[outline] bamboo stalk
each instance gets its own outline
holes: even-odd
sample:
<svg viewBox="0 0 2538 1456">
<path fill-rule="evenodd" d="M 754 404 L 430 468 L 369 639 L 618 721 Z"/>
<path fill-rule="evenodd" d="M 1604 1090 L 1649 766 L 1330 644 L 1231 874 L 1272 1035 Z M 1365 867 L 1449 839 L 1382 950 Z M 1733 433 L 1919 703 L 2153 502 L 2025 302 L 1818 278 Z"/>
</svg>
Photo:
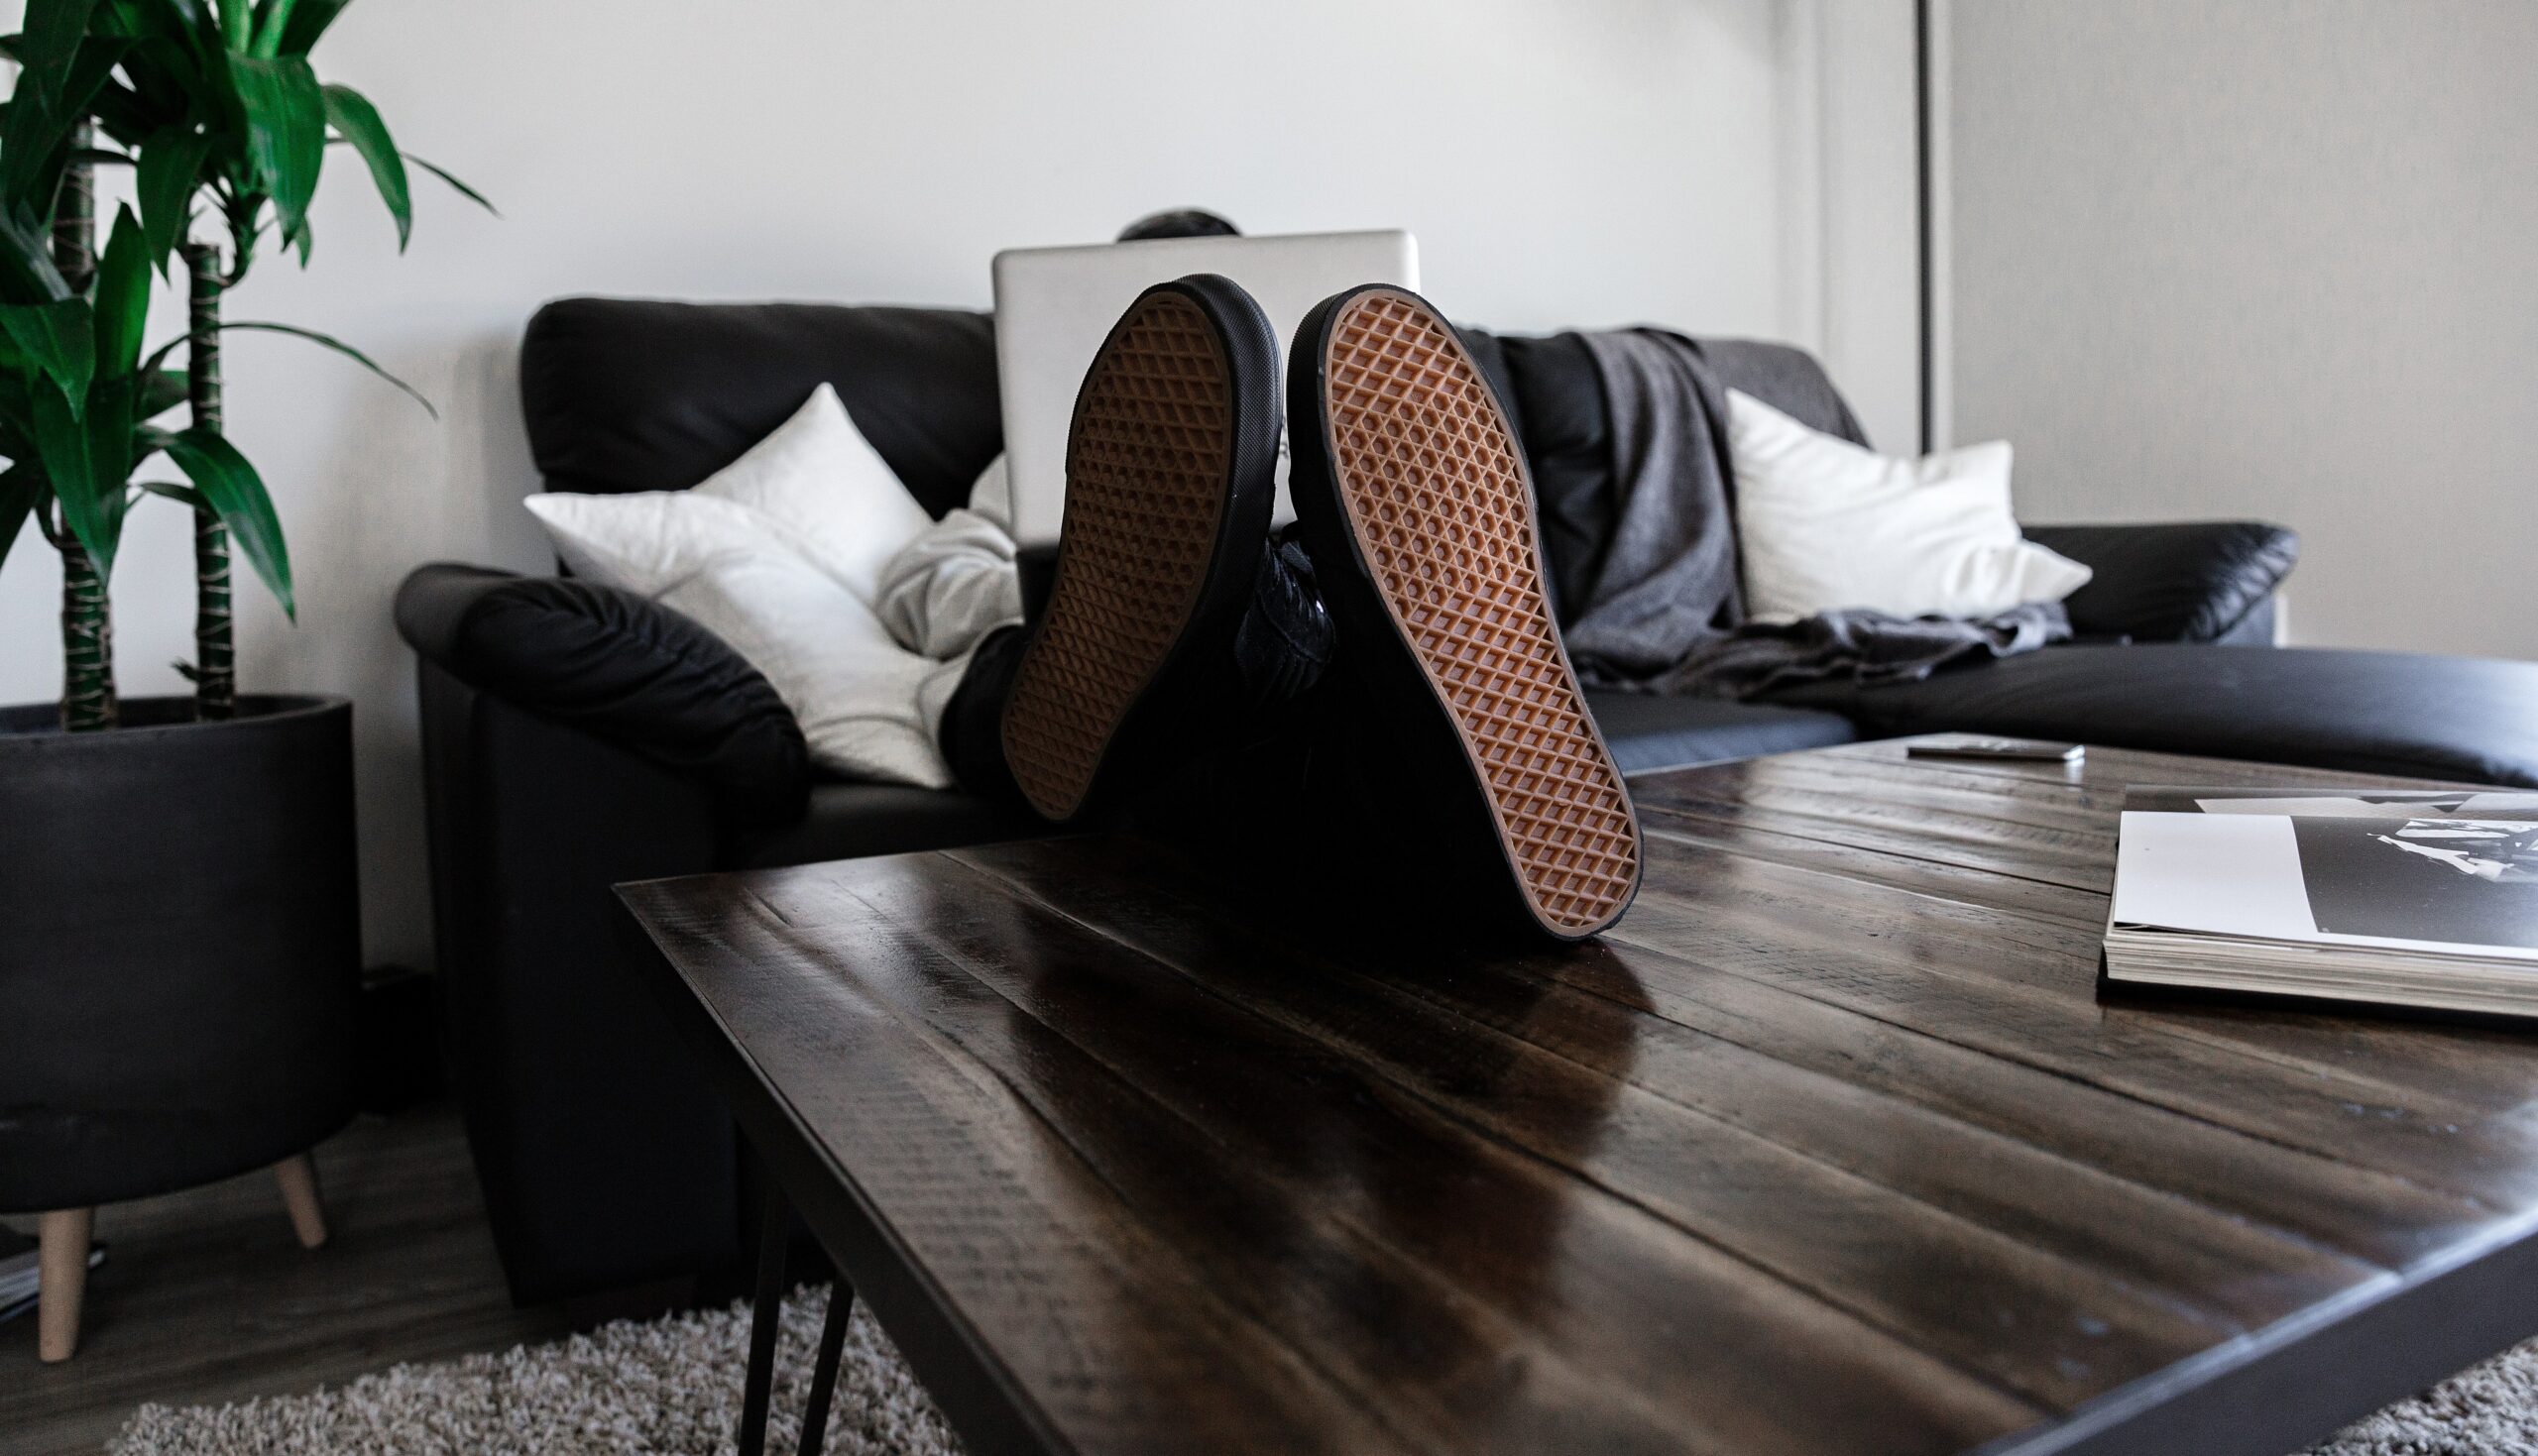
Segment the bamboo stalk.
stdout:
<svg viewBox="0 0 2538 1456">
<path fill-rule="evenodd" d="M 63 530 L 60 551 L 63 574 L 61 627 L 64 662 L 64 688 L 59 714 L 64 731 L 84 731 L 115 728 L 119 721 L 119 705 L 113 677 L 111 613 L 106 584 L 96 571 L 90 554 Z"/>
<path fill-rule="evenodd" d="M 57 543 L 62 562 L 61 633 L 64 658 L 64 685 L 59 717 L 64 731 L 110 729 L 119 722 L 119 704 L 113 674 L 111 605 L 106 584 L 91 556 L 66 528 L 58 533 Z M 92 128 L 85 121 L 73 130 L 69 144 L 73 152 L 58 193 L 52 243 L 56 266 L 74 293 L 85 292 L 94 276 L 96 263 L 92 167 L 76 155 L 93 144 Z"/>
<path fill-rule="evenodd" d="M 193 536 L 196 575 L 195 675 L 197 718 L 224 721 L 234 716 L 236 689 L 231 550 L 228 530 L 213 511 L 196 509 Z M 196 242 L 183 247 L 188 279 L 188 397 L 193 425 L 217 431 L 223 424 L 219 324 L 220 298 L 225 286 L 214 246 Z"/>
</svg>

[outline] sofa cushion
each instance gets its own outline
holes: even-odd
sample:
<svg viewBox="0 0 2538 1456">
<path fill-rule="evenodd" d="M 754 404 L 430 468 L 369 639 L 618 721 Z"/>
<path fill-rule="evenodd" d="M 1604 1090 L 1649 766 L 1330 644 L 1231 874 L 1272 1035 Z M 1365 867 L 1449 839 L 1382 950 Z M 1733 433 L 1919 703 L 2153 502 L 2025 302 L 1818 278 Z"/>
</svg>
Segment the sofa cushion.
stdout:
<svg viewBox="0 0 2538 1456">
<path fill-rule="evenodd" d="M 639 596 L 588 581 L 520 577 L 477 567 L 432 563 L 409 574 L 394 603 L 398 630 L 418 653 L 468 687 L 546 720 L 573 726 L 704 785 L 720 818 L 736 829 L 780 824 L 798 815 L 812 777 L 807 748 L 797 722 L 763 677 L 723 641 L 689 618 Z"/>
<path fill-rule="evenodd" d="M 568 298 L 543 305 L 528 324 L 521 355 L 522 403 L 532 454 L 551 491 L 605 493 L 687 489 L 728 465 L 785 421 L 822 382 L 833 385 L 858 427 L 908 490 L 935 518 L 964 504 L 973 482 L 1001 448 L 991 316 L 964 310 L 788 303 L 699 304 L 628 299 Z"/>
<path fill-rule="evenodd" d="M 574 573 L 641 595 L 696 620 L 757 669 L 793 712 L 817 766 L 854 778 L 942 788 L 953 781 L 935 739 L 934 719 L 958 682 L 962 668 L 903 648 L 874 611 L 879 570 L 886 559 L 931 524 L 822 384 L 792 418 L 722 471 L 689 490 L 610 494 L 542 493 L 525 503 Z"/>
<path fill-rule="evenodd" d="M 1633 773 L 1844 743 L 1859 736 L 1851 724 L 1836 713 L 1788 706 L 1693 697 L 1673 697 L 1589 690 L 1587 703 L 1622 771 Z"/>
<path fill-rule="evenodd" d="M 1754 620 L 1786 623 L 1849 609 L 1869 609 L 1900 617 L 1989 618 L 2028 604 L 2058 602 L 2089 580 L 2090 569 L 2022 537 L 2012 507 L 2012 445 L 1994 441 L 1914 458 L 1888 457 L 1806 425 L 1738 390 L 1728 392 L 1736 538 L 1748 614 Z"/>
<path fill-rule="evenodd" d="M 2068 645 L 1968 667 L 1943 669 L 1921 682 L 1869 688 L 1825 681 L 1770 695 L 1778 703 L 1847 714 L 1871 736 L 1966 730 L 2363 772 L 2538 787 L 2538 664 L 2391 652 L 2154 643 L 2135 645 Z"/>
</svg>

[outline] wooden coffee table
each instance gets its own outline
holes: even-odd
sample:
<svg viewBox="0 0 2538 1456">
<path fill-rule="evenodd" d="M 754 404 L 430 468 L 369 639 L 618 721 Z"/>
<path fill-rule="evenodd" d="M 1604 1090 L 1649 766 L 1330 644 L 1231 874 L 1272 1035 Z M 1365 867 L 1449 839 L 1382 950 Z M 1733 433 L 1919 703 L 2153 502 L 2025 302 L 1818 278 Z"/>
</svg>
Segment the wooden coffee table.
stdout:
<svg viewBox="0 0 2538 1456">
<path fill-rule="evenodd" d="M 2279 1456 L 2538 1329 L 2538 1033 L 2277 1008 L 2100 999 L 2095 976 L 2122 786 L 2129 782 L 2336 784 L 2351 776 L 2099 749 L 2079 768 L 1913 761 L 1886 741 L 1638 778 L 1652 857 L 1639 903 L 1602 944 L 1488 955 L 1323 930 L 1312 906 L 1211 889 L 1175 855 L 1125 840 L 1070 840 L 648 883 L 622 888 L 651 974 L 748 1135 L 975 1452 L 2122 1452 Z"/>
</svg>

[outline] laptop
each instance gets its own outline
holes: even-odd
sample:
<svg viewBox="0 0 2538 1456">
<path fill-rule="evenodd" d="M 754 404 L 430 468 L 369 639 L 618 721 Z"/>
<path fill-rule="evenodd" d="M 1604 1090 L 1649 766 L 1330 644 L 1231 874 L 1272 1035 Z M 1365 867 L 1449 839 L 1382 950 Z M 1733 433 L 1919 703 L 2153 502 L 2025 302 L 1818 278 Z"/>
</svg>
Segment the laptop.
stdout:
<svg viewBox="0 0 2538 1456">
<path fill-rule="evenodd" d="M 1300 235 L 1164 239 L 1104 245 L 1007 250 L 993 258 L 993 278 L 1001 405 L 1017 544 L 1027 547 L 1055 544 L 1063 520 L 1067 445 L 1077 394 L 1100 342 L 1139 293 L 1153 284 L 1197 273 L 1222 274 L 1249 290 L 1277 331 L 1282 366 L 1296 327 L 1313 306 L 1334 293 L 1366 282 L 1418 287 L 1416 241 L 1404 230 Z M 1293 519 L 1282 437 L 1274 521 Z"/>
</svg>

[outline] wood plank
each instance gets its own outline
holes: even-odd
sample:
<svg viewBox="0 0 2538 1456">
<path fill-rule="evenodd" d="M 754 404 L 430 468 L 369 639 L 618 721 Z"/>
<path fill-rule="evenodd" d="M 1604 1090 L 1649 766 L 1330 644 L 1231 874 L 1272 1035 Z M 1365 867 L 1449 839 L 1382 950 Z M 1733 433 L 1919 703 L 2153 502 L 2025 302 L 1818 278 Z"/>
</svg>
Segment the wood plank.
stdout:
<svg viewBox="0 0 2538 1456">
<path fill-rule="evenodd" d="M 2102 1276 L 2127 1291 L 2149 1291 L 2208 1322 L 2251 1328 L 2384 1272 L 2129 1181 L 1848 1081 L 1778 1061 L 1625 1003 L 1557 982 L 1547 969 L 1600 949 L 1431 965 L 1411 974 L 1374 970 L 1244 921 L 1237 930 L 1207 927 L 1211 904 L 1161 855 L 1101 850 L 1106 882 L 1136 886 L 1128 895 L 1089 894 L 1061 883 L 1045 860 L 984 850 L 956 856 L 1037 893 L 1064 892 L 1067 913 L 1243 1004 L 1302 1021 L 1314 1035 L 1359 1043 L 1374 1066 L 1435 1068 L 1415 1090 L 1516 1142 L 1529 1137 L 1496 1103 L 1534 1109 L 1608 1100 L 1639 1116 L 1606 1116 L 1591 1158 L 1538 1150 L 1594 1177 L 1601 1162 L 1637 1158 L 1629 1193 L 1682 1179 L 1736 1181 L 1737 1169 L 1693 1166 L 1700 1143 L 1737 1143 L 1718 1123 L 1911 1200 L 1897 1208 L 1858 1188 L 1844 1188 L 1843 1218 L 1907 1223 L 1927 1207 Z M 1489 1029 L 1475 1047 L 1503 1084 L 1486 1103 L 1472 1098 L 1462 1052 L 1475 1026 Z M 1693 1115 L 1670 1119 L 1630 1095 L 1636 1092 Z M 1171 915 L 1141 913 L 1160 899 L 1173 905 Z M 1625 1085 L 1618 1095 L 1595 1085 L 1596 1077 Z M 1397 1052 L 1416 1033 L 1415 1057 Z M 1683 1206 L 1679 1191 L 1659 1206 Z"/>
<path fill-rule="evenodd" d="M 2529 1101 L 2531 1035 L 2518 1028 L 2451 1021 L 2428 1034 L 2424 1020 L 2359 1010 L 2337 1015 L 2281 1004 L 2237 1004 L 2128 990 L 2102 1003 L 2111 1014 L 2149 1017 L 2169 1032 L 2274 1058 L 2289 1058 L 2304 1070 L 2322 1063 L 2362 1079 L 2489 1112 L 2514 1113 Z M 2003 938 L 2046 957 L 2028 969 L 2095 956 L 2106 921 L 2108 896 L 1863 849 L 1790 839 L 1762 831 L 1732 830 L 1716 835 L 1657 834 L 1686 845 L 1833 878 L 1820 892 L 1836 898 L 1850 894 L 1843 881 L 1857 881 L 1979 911 L 2004 925 L 2021 919 L 2045 922 L 2042 928 L 2009 932 Z M 2046 984 L 2063 985 L 2061 971 L 2046 971 Z M 1986 885 L 2006 887 L 2003 893 L 1981 896 Z M 1806 881 L 1791 880 L 1795 893 L 1806 893 Z"/>
<path fill-rule="evenodd" d="M 961 1321 L 1001 1334 L 985 1359 L 1031 1391 L 1047 1420 L 1108 1450 L 1165 1452 L 1211 1444 L 1380 1452 L 1407 1449 L 1385 1419 L 1251 1321 L 1148 1230 L 1096 1171 L 1013 1090 L 1008 1068 L 983 1063 L 888 994 L 904 965 L 866 955 L 855 975 L 841 974 L 840 957 L 790 927 L 750 895 L 680 895 L 671 881 L 620 888 L 672 963 L 711 968 L 690 984 L 823 1154 L 852 1150 L 852 1172 L 833 1170 L 880 1214 L 927 1284 L 949 1292 Z M 859 1291 L 887 1319 L 883 1293 L 858 1277 Z M 957 1426 L 963 1409 L 953 1393 L 937 1391 Z"/>
<path fill-rule="evenodd" d="M 1609 939 L 1676 953 L 1998 1056 L 2021 1061 L 2164 1107 L 2344 1161 L 2470 1195 L 2498 1210 L 2518 1209 L 2538 1195 L 2538 1107 L 2481 1121 L 2455 1100 L 2425 1097 L 2325 1064 L 2262 1057 L 2184 1035 L 2160 1012 L 2097 1004 L 2095 954 L 2012 948 L 1990 937 L 1998 919 L 1978 907 L 1916 899 L 1908 904 L 1880 904 L 1894 893 L 1863 884 L 1849 897 L 1829 896 L 1778 866 L 1690 849 L 1653 862 L 1639 903 Z"/>
<path fill-rule="evenodd" d="M 1944 1451 L 2032 1419 L 2033 1411 L 1679 1235 L 1632 1202 L 1560 1177 L 1283 1025 L 1197 989 L 1179 973 L 981 879 L 947 886 L 864 864 L 752 880 L 752 891 L 840 947 L 916 934 L 971 980 L 933 973 L 904 988 L 932 1025 L 1002 1068 L 1029 1068 L 1014 1083 L 1173 1247 L 1205 1268 L 1211 1285 L 1270 1327 L 1384 1392 L 1434 1448 L 1804 1451 L 1872 1416 L 1890 1423 L 1904 1449 Z M 1694 1352 L 1680 1324 L 1686 1309 L 1701 1309 L 1740 1331 L 1737 1349 Z M 1762 1417 L 1753 1398 L 1769 1389 L 1804 1395 L 1800 1407 Z"/>
</svg>

